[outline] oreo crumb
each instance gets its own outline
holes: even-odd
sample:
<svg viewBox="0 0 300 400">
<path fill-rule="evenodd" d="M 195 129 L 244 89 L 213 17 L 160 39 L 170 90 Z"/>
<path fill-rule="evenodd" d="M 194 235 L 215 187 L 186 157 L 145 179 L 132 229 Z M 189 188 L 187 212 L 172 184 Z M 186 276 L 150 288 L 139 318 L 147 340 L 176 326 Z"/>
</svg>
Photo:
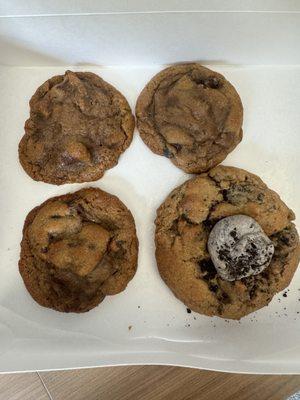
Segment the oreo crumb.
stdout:
<svg viewBox="0 0 300 400">
<path fill-rule="evenodd" d="M 285 297 L 287 297 L 287 292 L 284 292 L 282 296 Z"/>
<path fill-rule="evenodd" d="M 209 287 L 209 288 L 212 292 L 216 293 L 218 289 L 218 285 L 214 285 L 210 284 Z"/>
<path fill-rule="evenodd" d="M 182 145 L 176 143 L 172 143 L 172 146 L 175 147 L 175 148 L 177 152 L 181 150 L 182 149 Z"/>
<path fill-rule="evenodd" d="M 217 219 L 206 219 L 206 220 L 202 222 L 203 225 L 209 232 L 217 222 Z"/>
<path fill-rule="evenodd" d="M 232 238 L 236 241 L 237 239 L 237 235 L 236 228 L 235 228 L 229 233 Z"/>
<path fill-rule="evenodd" d="M 163 153 L 164 156 L 168 158 L 172 158 L 173 156 L 173 155 L 168 148 L 164 148 Z"/>
<path fill-rule="evenodd" d="M 257 197 L 257 200 L 261 202 L 262 202 L 264 198 L 264 194 L 263 193 L 259 193 Z"/>
<path fill-rule="evenodd" d="M 186 309 L 187 313 L 190 314 L 191 313 L 191 309 L 187 308 Z"/>
<path fill-rule="evenodd" d="M 208 280 L 210 280 L 214 278 L 217 274 L 217 272 L 213 263 L 211 260 L 212 259 L 202 259 L 198 264 L 203 274 L 203 279 Z"/>
</svg>

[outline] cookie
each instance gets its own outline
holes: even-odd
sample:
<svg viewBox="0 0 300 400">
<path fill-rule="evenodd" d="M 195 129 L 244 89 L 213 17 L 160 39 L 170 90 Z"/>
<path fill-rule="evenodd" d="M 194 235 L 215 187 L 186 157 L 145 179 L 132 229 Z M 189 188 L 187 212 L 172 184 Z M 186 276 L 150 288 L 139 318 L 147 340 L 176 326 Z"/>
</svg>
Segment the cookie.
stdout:
<svg viewBox="0 0 300 400">
<path fill-rule="evenodd" d="M 259 177 L 241 169 L 230 167 L 219 166 L 190 180 L 173 190 L 157 211 L 155 240 L 156 244 L 156 257 L 159 271 L 164 281 L 178 298 L 193 311 L 210 316 L 218 316 L 224 318 L 238 319 L 267 305 L 275 294 L 288 286 L 296 270 L 300 257 L 300 247 L 298 234 L 292 221 L 295 217 L 292 211 L 287 207 L 276 193 L 268 188 Z M 268 266 L 260 273 L 232 281 L 224 280 L 218 273 L 208 251 L 207 244 L 214 226 L 225 218 L 234 215 L 242 215 L 252 217 L 271 241 L 274 247 L 274 253 Z"/>
<path fill-rule="evenodd" d="M 95 181 L 102 177 L 105 171 L 116 165 L 120 156 L 128 147 L 132 140 L 135 122 L 128 103 L 121 93 L 94 73 L 66 71 L 64 75 L 54 76 L 41 85 L 30 100 L 30 117 L 25 124 L 25 134 L 19 144 L 19 160 L 27 174 L 35 180 L 58 185 L 67 183 Z"/>
<path fill-rule="evenodd" d="M 87 188 L 73 193 L 51 198 L 32 210 L 27 216 L 24 224 L 19 265 L 19 270 L 27 289 L 33 298 L 42 306 L 65 312 L 86 312 L 98 305 L 108 295 L 114 295 L 124 290 L 127 284 L 134 276 L 137 266 L 138 241 L 136 235 L 134 220 L 130 212 L 117 197 L 96 188 Z"/>
<path fill-rule="evenodd" d="M 235 148 L 242 138 L 243 107 L 239 95 L 235 89 L 222 75 L 196 63 L 172 66 L 162 71 L 152 78 L 141 93 L 137 101 L 136 108 L 137 127 L 144 142 L 154 153 L 167 157 L 178 167 L 188 173 L 202 173 L 222 162 L 231 151 Z"/>
</svg>

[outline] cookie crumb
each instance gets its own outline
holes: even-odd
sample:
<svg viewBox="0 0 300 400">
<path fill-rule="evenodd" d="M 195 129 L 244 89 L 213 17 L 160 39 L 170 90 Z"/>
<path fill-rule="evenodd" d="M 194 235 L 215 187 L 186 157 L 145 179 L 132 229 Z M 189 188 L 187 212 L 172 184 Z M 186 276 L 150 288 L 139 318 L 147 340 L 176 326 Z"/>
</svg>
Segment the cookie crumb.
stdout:
<svg viewBox="0 0 300 400">
<path fill-rule="evenodd" d="M 129 325 L 128 328 L 129 332 L 132 328 L 132 325 Z"/>
<path fill-rule="evenodd" d="M 190 314 L 191 313 L 191 309 L 187 308 L 186 309 L 187 313 Z"/>
</svg>

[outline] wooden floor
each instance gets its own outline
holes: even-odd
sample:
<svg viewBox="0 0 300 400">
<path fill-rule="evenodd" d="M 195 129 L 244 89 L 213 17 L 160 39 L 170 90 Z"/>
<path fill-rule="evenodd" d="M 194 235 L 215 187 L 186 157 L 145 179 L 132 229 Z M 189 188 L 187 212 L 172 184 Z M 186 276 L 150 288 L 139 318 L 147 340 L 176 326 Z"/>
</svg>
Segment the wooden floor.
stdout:
<svg viewBox="0 0 300 400">
<path fill-rule="evenodd" d="M 203 371 L 185 368 L 157 366 L 119 367 L 52 372 L 0 375 L 0 400 L 147 400 L 184 400 L 213 400 L 217 399 L 228 400 L 284 400 L 292 394 L 300 390 L 300 376 L 265 376 L 232 374 Z"/>
</svg>

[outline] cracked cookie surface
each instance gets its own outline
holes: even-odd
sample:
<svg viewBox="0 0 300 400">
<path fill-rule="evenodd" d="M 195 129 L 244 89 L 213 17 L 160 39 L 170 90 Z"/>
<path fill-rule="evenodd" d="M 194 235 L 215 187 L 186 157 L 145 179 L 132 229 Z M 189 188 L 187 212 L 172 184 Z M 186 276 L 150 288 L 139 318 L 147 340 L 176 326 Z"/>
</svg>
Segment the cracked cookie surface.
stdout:
<svg viewBox="0 0 300 400">
<path fill-rule="evenodd" d="M 66 71 L 64 75 L 54 76 L 41 85 L 30 100 L 30 117 L 25 124 L 25 134 L 19 143 L 19 156 L 20 162 L 27 174 L 35 180 L 59 185 L 66 183 L 94 181 L 102 177 L 105 171 L 117 164 L 119 157 L 131 143 L 135 122 L 128 103 L 124 96 L 111 85 L 94 73 Z"/>
<path fill-rule="evenodd" d="M 168 157 L 175 165 L 189 173 L 200 173 L 208 170 L 223 161 L 242 139 L 242 131 L 243 109 L 240 98 L 234 87 L 220 74 L 198 64 L 183 64 L 170 67 L 162 71 L 152 78 L 141 93 L 137 101 L 136 108 L 137 126 L 143 140 L 154 153 Z"/>
<path fill-rule="evenodd" d="M 51 198 L 31 211 L 28 215 L 24 224 L 19 269 L 27 289 L 31 295 L 40 305 L 64 312 L 83 312 L 88 311 L 97 305 L 108 295 L 116 294 L 124 290 L 127 284 L 134 276 L 137 266 L 138 241 L 136 235 L 134 220 L 130 212 L 117 197 L 95 188 L 87 188 L 73 193 Z"/>
<path fill-rule="evenodd" d="M 214 315 L 225 318 L 238 319 L 267 305 L 275 294 L 289 285 L 300 259 L 300 247 L 298 234 L 292 221 L 295 217 L 292 211 L 287 207 L 276 193 L 268 188 L 258 176 L 238 168 L 218 166 L 208 172 L 188 181 L 172 191 L 157 211 L 155 240 L 156 244 L 156 257 L 159 271 L 163 279 L 173 292 L 186 306 L 194 311 L 210 316 Z M 274 245 L 275 251 L 269 266 L 259 274 L 231 282 L 223 280 L 218 274 L 210 258 L 207 248 L 208 237 L 215 224 L 224 217 L 241 214 L 250 216 L 257 221 Z"/>
</svg>

